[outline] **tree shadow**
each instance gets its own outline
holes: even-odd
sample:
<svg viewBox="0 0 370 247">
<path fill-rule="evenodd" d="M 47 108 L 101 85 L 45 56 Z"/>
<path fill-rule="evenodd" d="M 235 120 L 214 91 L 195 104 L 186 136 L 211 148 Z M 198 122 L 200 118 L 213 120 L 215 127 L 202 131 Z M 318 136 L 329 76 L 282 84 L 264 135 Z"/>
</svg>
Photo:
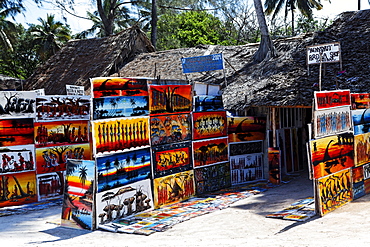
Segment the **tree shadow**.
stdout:
<svg viewBox="0 0 370 247">
<path fill-rule="evenodd" d="M 50 235 L 57 238 L 58 239 L 51 240 L 39 241 L 29 242 L 29 244 L 34 244 L 32 245 L 38 244 L 51 243 L 60 241 L 65 240 L 71 239 L 80 236 L 85 235 L 91 233 L 91 231 L 90 230 L 78 229 L 67 228 L 59 226 L 56 227 L 52 229 L 49 229 L 41 231 L 40 232 Z"/>
</svg>

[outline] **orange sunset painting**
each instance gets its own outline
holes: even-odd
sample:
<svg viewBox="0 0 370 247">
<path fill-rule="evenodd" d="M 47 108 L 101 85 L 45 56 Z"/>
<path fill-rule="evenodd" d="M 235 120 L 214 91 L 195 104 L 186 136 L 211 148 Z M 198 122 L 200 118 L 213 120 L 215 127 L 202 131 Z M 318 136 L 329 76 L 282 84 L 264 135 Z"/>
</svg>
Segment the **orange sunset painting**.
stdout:
<svg viewBox="0 0 370 247">
<path fill-rule="evenodd" d="M 229 142 L 237 142 L 257 140 L 265 140 L 266 124 L 266 117 L 228 117 L 228 130 Z"/>
<path fill-rule="evenodd" d="M 92 87 L 92 94 L 94 98 L 98 98 L 112 96 L 147 96 L 148 92 L 147 79 L 143 78 L 111 78 L 102 77 L 100 78 L 95 78 L 91 79 Z"/>
</svg>

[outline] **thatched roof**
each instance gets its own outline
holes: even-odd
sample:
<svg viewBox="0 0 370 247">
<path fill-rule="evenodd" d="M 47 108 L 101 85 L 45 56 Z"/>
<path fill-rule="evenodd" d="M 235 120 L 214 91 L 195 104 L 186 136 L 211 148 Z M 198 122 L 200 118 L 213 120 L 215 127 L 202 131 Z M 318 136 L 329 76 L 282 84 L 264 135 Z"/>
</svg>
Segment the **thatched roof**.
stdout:
<svg viewBox="0 0 370 247">
<path fill-rule="evenodd" d="M 14 90 L 21 91 L 23 86 L 24 80 L 7 76 L 0 74 L 0 89 L 1 91 L 10 90 Z"/>
<path fill-rule="evenodd" d="M 370 10 L 350 12 L 342 13 L 325 31 L 310 33 L 292 38 L 275 40 L 274 43 L 279 56 L 257 64 L 252 64 L 252 56 L 258 48 L 258 44 L 250 44 L 238 46 L 200 46 L 193 48 L 176 49 L 139 55 L 113 76 L 136 77 L 158 77 L 170 79 L 185 79 L 181 66 L 181 58 L 211 54 L 223 53 L 225 61 L 225 71 L 227 86 L 224 82 L 223 71 L 215 71 L 200 73 L 187 74 L 188 78 L 195 81 L 218 84 L 224 84 L 223 95 L 224 103 L 227 109 L 242 109 L 249 106 L 271 106 L 284 107 L 299 106 L 308 107 L 312 105 L 313 92 L 318 90 L 319 72 L 319 65 L 311 65 L 309 74 L 306 65 L 306 46 L 336 42 L 340 42 L 342 53 L 342 67 L 346 72 L 338 78 L 337 74 L 340 70 L 340 63 L 325 64 L 324 72 L 322 76 L 322 90 L 332 90 L 336 88 L 349 89 L 354 92 L 369 92 L 366 82 L 370 79 L 370 41 Z"/>
<path fill-rule="evenodd" d="M 119 33 L 108 37 L 69 41 L 60 51 L 48 60 L 45 64 L 41 66 L 27 79 L 25 89 L 30 90 L 44 88 L 46 94 L 66 94 L 65 84 L 84 86 L 86 93 L 90 93 L 90 85 L 89 78 L 108 76 L 114 73 L 125 64 L 133 59 L 137 54 L 145 52 L 153 52 L 154 49 L 146 35 L 138 27 L 134 26 Z"/>
</svg>

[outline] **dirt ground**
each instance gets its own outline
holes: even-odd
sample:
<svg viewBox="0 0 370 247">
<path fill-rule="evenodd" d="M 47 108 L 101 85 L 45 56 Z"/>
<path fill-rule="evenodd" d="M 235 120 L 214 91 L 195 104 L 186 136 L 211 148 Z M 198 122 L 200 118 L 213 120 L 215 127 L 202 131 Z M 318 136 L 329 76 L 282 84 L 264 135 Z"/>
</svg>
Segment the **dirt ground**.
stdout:
<svg viewBox="0 0 370 247">
<path fill-rule="evenodd" d="M 60 227 L 56 224 L 48 223 L 57 221 L 60 217 L 61 210 L 60 206 L 53 206 L 42 210 L 29 212 L 24 214 L 0 217 L 0 238 L 1 246 L 38 246 L 151 246 L 277 246 L 370 246 L 369 230 L 370 226 L 369 216 L 370 212 L 370 195 L 365 196 L 338 209 L 322 217 L 317 216 L 305 222 L 298 222 L 264 217 L 266 215 L 283 209 L 295 202 L 313 195 L 312 181 L 307 178 L 307 174 L 302 174 L 288 183 L 236 202 L 226 209 L 194 218 L 176 225 L 164 232 L 155 233 L 148 236 L 107 232 L 99 230 L 95 231 L 77 230 Z"/>
</svg>

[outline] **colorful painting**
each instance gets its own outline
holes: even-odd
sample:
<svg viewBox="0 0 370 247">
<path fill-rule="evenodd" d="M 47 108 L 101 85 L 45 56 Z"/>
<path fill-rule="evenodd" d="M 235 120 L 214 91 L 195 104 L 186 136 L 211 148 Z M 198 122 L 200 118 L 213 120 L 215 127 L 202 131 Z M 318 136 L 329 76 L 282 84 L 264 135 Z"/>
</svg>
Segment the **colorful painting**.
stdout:
<svg viewBox="0 0 370 247">
<path fill-rule="evenodd" d="M 346 170 L 339 171 L 330 175 L 323 177 L 317 180 L 317 190 L 318 188 L 317 196 L 317 200 L 319 208 L 320 214 L 322 216 L 342 206 L 351 201 L 353 197 L 353 193 L 351 183 L 351 169 L 344 169 Z"/>
<path fill-rule="evenodd" d="M 352 130 L 352 126 L 351 111 L 349 105 L 344 107 L 340 107 L 332 109 L 322 110 L 318 111 L 314 111 L 314 138 L 317 138 L 345 132 Z"/>
<path fill-rule="evenodd" d="M 230 187 L 231 185 L 230 166 L 228 162 L 224 162 L 226 163 L 222 163 L 210 166 L 202 167 L 194 169 L 194 173 L 196 186 L 196 193 L 197 195 L 215 191 Z"/>
<path fill-rule="evenodd" d="M 225 138 L 220 138 L 210 139 L 198 141 L 193 141 L 193 167 L 199 167 L 219 163 L 228 161 L 228 137 L 223 137 Z"/>
<path fill-rule="evenodd" d="M 160 114 L 167 113 L 184 112 L 188 112 L 192 111 L 192 85 L 149 85 L 149 106 L 150 114 Z"/>
<path fill-rule="evenodd" d="M 36 121 L 41 122 L 51 121 L 66 120 L 90 120 L 90 96 L 66 95 L 50 95 L 48 96 L 37 96 L 36 101 Z"/>
<path fill-rule="evenodd" d="M 310 141 L 311 161 L 313 166 L 313 170 L 314 178 L 319 178 L 336 172 L 354 166 L 354 138 L 353 134 L 349 133 L 342 134 L 326 137 L 319 139 Z"/>
<path fill-rule="evenodd" d="M 220 111 L 216 112 L 193 112 L 193 140 L 195 140 L 218 137 L 227 136 L 227 124 L 226 111 Z"/>
<path fill-rule="evenodd" d="M 229 155 L 231 156 L 247 154 L 258 153 L 263 153 L 263 141 L 249 141 L 251 142 L 246 142 L 230 143 L 229 146 Z"/>
<path fill-rule="evenodd" d="M 350 90 L 337 90 L 333 91 L 318 91 L 314 92 L 315 104 L 315 110 L 321 110 L 334 107 L 345 106 L 349 106 L 351 105 L 351 101 Z"/>
<path fill-rule="evenodd" d="M 34 124 L 32 118 L 18 118 L 14 119 L 4 119 L 0 120 L 0 147 L 7 146 L 23 145 L 30 144 L 34 144 Z"/>
<path fill-rule="evenodd" d="M 354 148 L 355 152 L 354 153 L 355 157 L 354 162 L 355 162 L 355 166 L 360 166 L 364 164 L 370 163 L 370 158 L 369 154 L 370 148 L 370 133 L 366 133 L 364 134 L 355 135 L 354 138 Z"/>
<path fill-rule="evenodd" d="M 354 129 L 354 133 L 355 135 L 362 134 L 370 132 L 370 110 L 368 109 L 360 109 L 358 110 L 352 110 L 351 112 L 353 121 Z"/>
<path fill-rule="evenodd" d="M 366 179 L 368 180 L 364 180 L 364 184 L 365 194 L 369 194 L 370 192 L 370 179 Z"/>
<path fill-rule="evenodd" d="M 258 140 L 265 140 L 266 124 L 266 117 L 228 117 L 228 128 L 229 142 L 240 142 Z"/>
<path fill-rule="evenodd" d="M 45 174 L 41 174 L 37 175 L 38 198 L 40 201 L 45 200 L 51 199 L 58 198 L 62 197 L 64 188 L 65 176 L 65 172 L 63 171 L 59 171 L 57 172 L 49 173 Z"/>
<path fill-rule="evenodd" d="M 117 153 L 112 155 L 99 157 L 96 159 L 96 163 L 98 176 L 98 185 L 97 183 L 98 192 L 100 192 L 119 187 L 138 181 L 146 179 L 151 177 L 151 167 L 150 148 L 145 148 L 121 153 Z"/>
<path fill-rule="evenodd" d="M 222 98 L 222 96 L 220 95 L 196 95 L 198 96 L 194 96 L 194 106 L 193 111 L 196 112 L 215 111 L 225 110 L 224 109 Z"/>
<path fill-rule="evenodd" d="M 37 173 L 40 174 L 55 172 L 60 171 L 66 171 L 66 163 L 68 159 L 75 159 L 88 160 L 92 159 L 91 148 L 89 142 L 84 144 L 78 144 L 70 145 L 56 146 L 40 148 L 36 148 L 36 157 Z"/>
<path fill-rule="evenodd" d="M 263 154 L 247 154 L 249 155 L 230 156 L 231 181 L 231 184 L 234 185 L 242 184 L 247 182 L 259 180 L 264 179 L 263 170 Z"/>
<path fill-rule="evenodd" d="M 64 121 L 42 122 L 35 122 L 34 127 L 35 148 L 45 147 L 49 147 L 59 145 L 64 145 L 82 143 L 86 143 L 90 141 L 89 125 L 89 121 L 85 120 L 79 120 L 75 121 Z"/>
<path fill-rule="evenodd" d="M 150 117 L 150 133 L 151 145 L 155 145 L 166 144 L 190 140 L 192 139 L 191 124 L 191 113 L 178 113 L 180 114 L 175 114 L 159 115 Z"/>
<path fill-rule="evenodd" d="M 357 199 L 365 195 L 364 175 L 363 167 L 364 166 L 360 166 L 358 167 L 352 168 L 352 172 L 353 190 L 353 199 Z"/>
<path fill-rule="evenodd" d="M 148 210 L 153 209 L 153 198 L 150 179 L 146 179 L 137 182 L 96 194 L 96 221 L 98 226 L 111 222 L 114 220 L 136 214 L 140 212 Z"/>
<path fill-rule="evenodd" d="M 119 96 L 116 97 L 93 98 L 93 120 L 101 119 L 114 118 L 122 117 L 141 116 L 149 116 L 149 107 L 148 96 Z"/>
<path fill-rule="evenodd" d="M 7 147 L 0 148 L 0 154 L 2 159 L 0 169 L 0 175 L 6 173 L 10 173 L 26 171 L 35 171 L 35 158 L 34 160 L 35 154 L 34 147 L 33 143 L 28 145 L 24 145 Z"/>
<path fill-rule="evenodd" d="M 93 98 L 98 98 L 112 96 L 148 96 L 148 90 L 147 79 L 143 78 L 126 78 L 103 77 L 99 78 L 95 78 L 91 79 L 91 85 Z"/>
<path fill-rule="evenodd" d="M 95 162 L 91 160 L 77 160 L 69 159 L 67 163 L 67 172 L 65 180 L 64 198 L 63 198 L 61 226 L 72 228 L 93 230 L 94 226 L 94 217 L 93 213 L 94 209 L 94 202 L 95 170 Z"/>
<path fill-rule="evenodd" d="M 98 155 L 112 154 L 118 151 L 128 150 L 142 147 L 149 146 L 149 117 L 131 117 L 129 118 L 120 118 L 108 120 L 97 120 L 92 122 L 93 139 L 94 149 L 95 154 Z"/>
<path fill-rule="evenodd" d="M 363 166 L 363 172 L 364 180 L 366 180 L 370 179 L 370 164 L 367 164 Z"/>
<path fill-rule="evenodd" d="M 195 193 L 194 174 L 193 170 L 182 172 L 159 178 L 153 180 L 153 184 L 154 204 L 155 208 L 159 208 L 166 205 L 186 200 L 193 196 Z"/>
<path fill-rule="evenodd" d="M 370 93 L 351 93 L 351 96 L 352 110 L 359 109 L 363 109 L 370 108 Z"/>
<path fill-rule="evenodd" d="M 280 184 L 281 180 L 281 166 L 280 153 L 280 149 L 277 147 L 269 147 L 268 149 L 268 153 L 269 181 L 273 184 Z"/>
<path fill-rule="evenodd" d="M 35 105 L 36 93 L 29 91 L 0 91 L 0 119 L 29 118 L 35 118 Z"/>
<path fill-rule="evenodd" d="M 161 177 L 183 171 L 189 170 L 193 168 L 192 159 L 191 142 L 185 142 L 181 143 L 168 144 L 152 147 L 153 159 L 152 158 L 153 164 L 154 178 Z"/>
<path fill-rule="evenodd" d="M 36 175 L 36 171 L 30 171 L 26 172 L 21 172 L 10 174 L 0 175 L 0 208 L 3 207 L 16 206 L 31 203 L 37 202 L 37 194 Z"/>
</svg>

